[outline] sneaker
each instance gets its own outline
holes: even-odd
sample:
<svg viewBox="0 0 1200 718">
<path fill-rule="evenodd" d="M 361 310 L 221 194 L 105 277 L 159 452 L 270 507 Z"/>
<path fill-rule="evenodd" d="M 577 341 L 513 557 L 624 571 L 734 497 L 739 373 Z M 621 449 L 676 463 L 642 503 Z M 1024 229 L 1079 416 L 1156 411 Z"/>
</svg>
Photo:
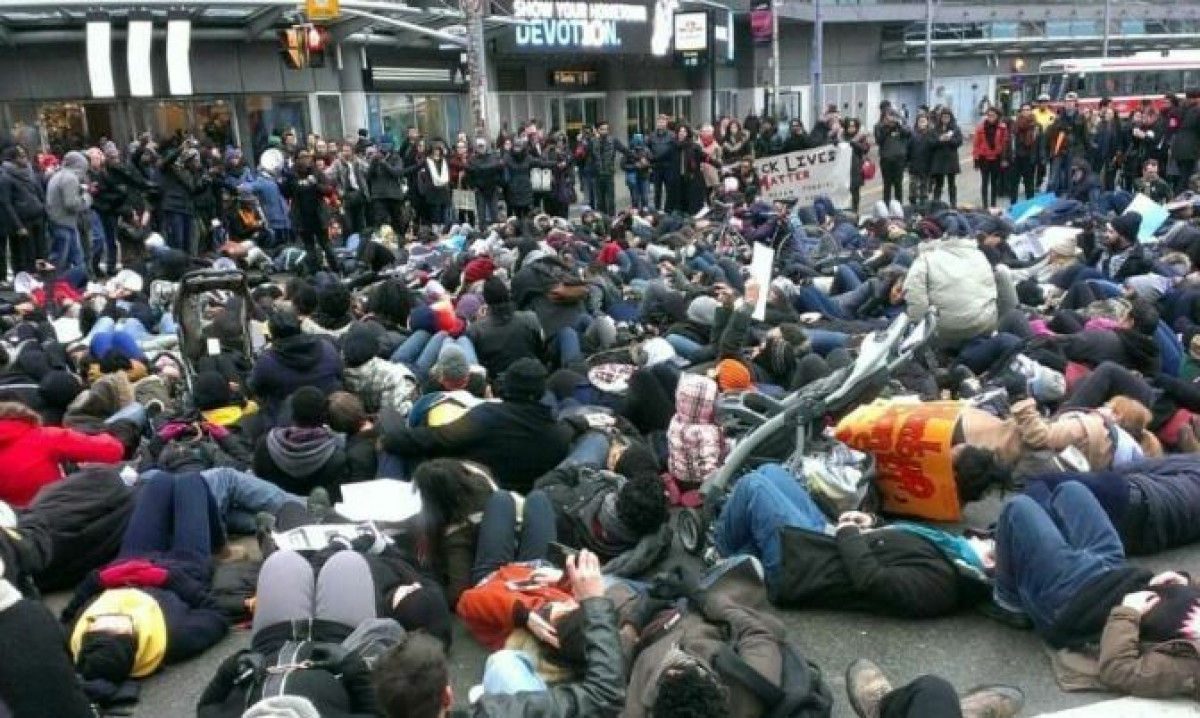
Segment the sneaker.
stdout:
<svg viewBox="0 0 1200 718">
<path fill-rule="evenodd" d="M 976 609 L 978 613 L 1009 627 L 1021 630 L 1029 630 L 1033 628 L 1032 620 L 1023 612 L 1010 610 L 997 604 L 993 599 L 977 604 Z"/>
<path fill-rule="evenodd" d="M 1019 714 L 1025 703 L 1025 697 L 1022 691 L 1014 687 L 1003 685 L 989 685 L 975 688 L 961 697 L 961 710 L 964 718 L 1012 718 Z"/>
<path fill-rule="evenodd" d="M 852 707 L 859 718 L 880 718 L 880 709 L 883 698 L 893 690 L 891 683 L 880 667 L 872 661 L 865 659 L 857 659 L 849 665 L 846 671 L 846 679 L 847 693 Z"/>
</svg>

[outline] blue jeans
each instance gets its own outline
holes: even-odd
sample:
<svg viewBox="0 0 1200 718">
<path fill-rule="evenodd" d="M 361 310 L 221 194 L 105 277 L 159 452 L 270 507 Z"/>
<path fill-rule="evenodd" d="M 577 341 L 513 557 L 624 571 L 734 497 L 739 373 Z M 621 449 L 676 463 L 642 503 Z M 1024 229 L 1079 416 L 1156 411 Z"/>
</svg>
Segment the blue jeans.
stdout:
<svg viewBox="0 0 1200 718">
<path fill-rule="evenodd" d="M 571 325 L 559 329 L 552 339 L 552 344 L 558 351 L 560 367 L 569 367 L 582 357 L 582 336 L 591 323 L 591 318 L 586 315 L 580 315 Z"/>
<path fill-rule="evenodd" d="M 415 367 L 417 361 L 432 335 L 426 330 L 414 330 L 393 353 L 389 359 L 394 363 L 404 364 L 410 368 Z"/>
<path fill-rule="evenodd" d="M 627 180 L 626 184 L 630 195 L 631 202 L 631 206 L 638 209 L 643 209 L 648 207 L 647 191 L 648 187 L 648 183 L 646 178 L 638 178 L 631 182 Z"/>
<path fill-rule="evenodd" d="M 1005 506 L 998 520 L 996 531 L 996 562 L 994 598 L 997 604 L 1010 610 L 1022 610 L 1030 616 L 1040 633 L 1050 629 L 1061 612 L 1076 596 L 1081 588 L 1099 576 L 1124 564 L 1125 558 L 1122 543 L 1110 520 L 1092 493 L 1081 483 L 1069 481 L 1057 486 L 1043 506 L 1028 496 L 1014 496 Z"/>
<path fill-rule="evenodd" d="M 455 344 L 462 350 L 470 366 L 478 366 L 479 362 L 471 340 L 465 336 L 454 338 L 443 332 L 439 332 L 430 339 L 425 345 L 412 368 L 419 378 L 423 380 L 429 375 L 430 371 L 437 361 L 443 346 L 447 344 Z"/>
<path fill-rule="evenodd" d="M 265 512 L 274 515 L 288 502 L 304 503 L 303 498 L 290 494 L 277 486 L 251 474 L 227 467 L 219 467 L 203 471 L 202 475 L 219 509 L 228 530 L 232 533 L 253 534 L 256 528 L 255 517 L 258 512 Z"/>
<path fill-rule="evenodd" d="M 504 565 L 515 562 L 525 563 L 545 560 L 550 543 L 556 540 L 556 521 L 553 506 L 544 491 L 536 490 L 528 494 L 524 504 L 520 532 L 518 536 L 515 500 L 509 491 L 497 490 L 487 500 L 479 528 L 474 561 L 471 574 L 471 584 L 475 585 Z"/>
<path fill-rule="evenodd" d="M 193 217 L 183 213 L 164 211 L 163 216 L 167 243 L 171 248 L 182 250 L 190 254 L 194 254 L 193 227 Z"/>
<path fill-rule="evenodd" d="M 605 468 L 607 461 L 610 443 L 607 435 L 599 431 L 586 431 L 573 445 L 568 455 L 558 466 L 562 467 L 581 466 L 596 468 Z"/>
<path fill-rule="evenodd" d="M 691 362 L 696 361 L 698 356 L 709 348 L 705 345 L 700 344 L 687 337 L 676 334 L 668 334 L 665 338 L 679 356 Z"/>
<path fill-rule="evenodd" d="M 736 484 L 732 494 L 723 508 L 717 522 L 715 536 L 715 545 L 720 554 L 727 557 L 742 554 L 750 554 L 762 560 L 768 582 L 772 581 L 781 569 L 780 531 L 785 527 L 796 527 L 819 532 L 825 532 L 831 524 L 796 478 L 778 464 L 767 464 L 742 477 Z"/>
<path fill-rule="evenodd" d="M 491 654 L 486 661 L 482 683 L 484 694 L 491 695 L 510 695 L 526 692 L 543 692 L 548 688 L 535 669 L 532 657 L 527 652 L 504 649 Z"/>
<path fill-rule="evenodd" d="M 203 479 L 197 474 L 176 475 L 163 473 L 152 477 L 145 482 L 137 495 L 135 507 L 122 541 L 119 559 L 141 558 L 156 554 L 164 554 L 206 567 L 213 550 L 225 544 L 225 536 L 216 504 Z"/>
<path fill-rule="evenodd" d="M 77 228 L 63 225 L 50 224 L 51 247 L 49 260 L 60 273 L 73 268 L 82 267 L 84 259 L 80 236 Z"/>
<path fill-rule="evenodd" d="M 822 329 L 812 328 L 805 327 L 805 332 L 811 342 L 813 352 L 822 356 L 826 356 L 835 349 L 843 348 L 847 343 L 849 339 L 849 335 L 845 333 Z"/>
<path fill-rule="evenodd" d="M 481 227 L 485 227 L 499 220 L 499 212 L 496 193 L 494 188 L 487 191 L 477 189 L 475 193 L 476 215 L 476 220 L 474 224 L 477 228 Z"/>
</svg>

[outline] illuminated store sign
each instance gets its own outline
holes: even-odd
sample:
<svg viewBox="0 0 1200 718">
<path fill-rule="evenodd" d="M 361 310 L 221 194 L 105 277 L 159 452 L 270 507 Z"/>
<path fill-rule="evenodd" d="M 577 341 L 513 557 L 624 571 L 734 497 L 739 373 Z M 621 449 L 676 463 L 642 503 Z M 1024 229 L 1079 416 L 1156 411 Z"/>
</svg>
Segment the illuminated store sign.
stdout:
<svg viewBox="0 0 1200 718">
<path fill-rule="evenodd" d="M 545 0 L 512 0 L 511 17 L 517 21 L 512 38 L 516 50 L 554 52 L 569 51 L 602 52 L 615 50 L 629 53 L 666 55 L 670 49 L 673 13 L 678 6 L 678 0 L 657 0 L 653 3 L 623 2 L 589 2 Z"/>
</svg>

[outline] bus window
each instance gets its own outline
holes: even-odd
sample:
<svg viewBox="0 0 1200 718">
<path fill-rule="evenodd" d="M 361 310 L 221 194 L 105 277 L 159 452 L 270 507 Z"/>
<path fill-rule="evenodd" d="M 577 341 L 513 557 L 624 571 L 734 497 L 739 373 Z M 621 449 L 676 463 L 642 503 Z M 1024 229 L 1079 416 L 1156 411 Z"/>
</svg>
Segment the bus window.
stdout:
<svg viewBox="0 0 1200 718">
<path fill-rule="evenodd" d="M 1182 70 L 1181 80 L 1176 89 L 1183 90 L 1200 86 L 1200 69 Z"/>
<path fill-rule="evenodd" d="M 1061 101 L 1067 90 L 1065 89 L 1069 76 L 1064 74 L 1062 75 L 1053 75 L 1048 77 L 1048 87 L 1047 92 L 1053 101 Z"/>
</svg>

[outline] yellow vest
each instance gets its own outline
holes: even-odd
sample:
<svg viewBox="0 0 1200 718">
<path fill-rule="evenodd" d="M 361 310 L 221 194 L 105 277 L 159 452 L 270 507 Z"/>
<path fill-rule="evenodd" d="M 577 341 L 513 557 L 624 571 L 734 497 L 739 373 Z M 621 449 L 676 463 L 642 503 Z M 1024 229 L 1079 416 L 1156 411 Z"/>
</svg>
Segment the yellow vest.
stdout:
<svg viewBox="0 0 1200 718">
<path fill-rule="evenodd" d="M 155 673 L 163 662 L 167 646 L 167 627 L 160 607 L 151 596 L 136 588 L 108 589 L 94 600 L 77 620 L 71 637 L 70 648 L 74 659 L 78 659 L 86 629 L 94 617 L 102 615 L 125 615 L 131 617 L 138 645 L 132 673 L 132 678 L 145 678 Z"/>
<path fill-rule="evenodd" d="M 1044 130 L 1054 123 L 1058 113 L 1053 110 L 1043 110 L 1040 108 L 1035 108 L 1033 111 L 1033 115 L 1037 124 Z"/>
</svg>

